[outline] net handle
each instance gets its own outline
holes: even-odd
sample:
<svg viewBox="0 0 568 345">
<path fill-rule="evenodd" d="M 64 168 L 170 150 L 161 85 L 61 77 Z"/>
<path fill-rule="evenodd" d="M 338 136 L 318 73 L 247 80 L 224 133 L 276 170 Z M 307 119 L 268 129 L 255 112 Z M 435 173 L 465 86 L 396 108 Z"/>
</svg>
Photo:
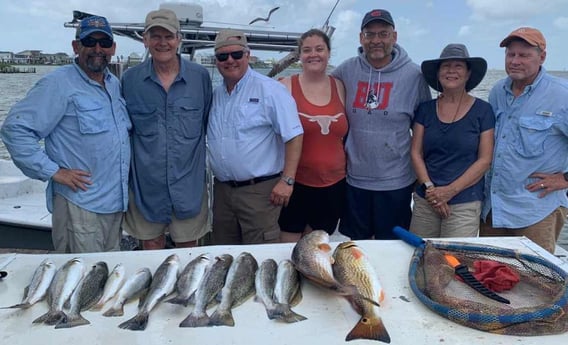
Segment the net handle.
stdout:
<svg viewBox="0 0 568 345">
<path fill-rule="evenodd" d="M 419 236 L 415 234 L 410 232 L 410 231 L 399 226 L 395 226 L 392 231 L 397 237 L 408 244 L 412 245 L 414 247 L 419 248 L 423 248 L 425 245 L 425 240 Z"/>
</svg>

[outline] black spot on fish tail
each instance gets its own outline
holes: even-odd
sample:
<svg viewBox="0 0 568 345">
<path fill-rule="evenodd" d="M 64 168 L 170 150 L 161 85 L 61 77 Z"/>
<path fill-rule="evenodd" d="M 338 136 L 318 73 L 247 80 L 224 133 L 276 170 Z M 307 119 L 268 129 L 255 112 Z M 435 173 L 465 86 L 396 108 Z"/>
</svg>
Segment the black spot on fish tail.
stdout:
<svg viewBox="0 0 568 345">
<path fill-rule="evenodd" d="M 205 327 L 209 325 L 209 317 L 206 313 L 202 312 L 197 313 L 193 312 L 192 311 L 179 325 L 179 327 Z"/>
<path fill-rule="evenodd" d="M 390 336 L 387 331 L 381 319 L 379 318 L 369 318 L 365 316 L 362 316 L 358 323 L 355 326 L 348 334 L 344 340 L 349 341 L 356 339 L 363 339 L 376 340 L 387 343 L 391 342 Z"/>
<path fill-rule="evenodd" d="M 149 317 L 149 313 L 145 312 L 144 313 L 140 313 L 135 316 L 129 320 L 126 321 L 120 324 L 118 327 L 123 329 L 136 330 L 134 331 L 141 330 L 145 330 L 147 326 Z"/>
</svg>

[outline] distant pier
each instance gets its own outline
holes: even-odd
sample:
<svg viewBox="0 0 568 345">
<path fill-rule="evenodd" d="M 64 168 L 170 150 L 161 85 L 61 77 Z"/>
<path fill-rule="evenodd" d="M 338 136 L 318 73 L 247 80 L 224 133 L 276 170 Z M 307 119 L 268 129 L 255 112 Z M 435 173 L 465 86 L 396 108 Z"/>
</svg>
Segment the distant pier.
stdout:
<svg viewBox="0 0 568 345">
<path fill-rule="evenodd" d="M 1 66 L 0 69 L 0 73 L 36 73 L 36 68 L 34 67 L 21 67 L 5 66 Z"/>
</svg>

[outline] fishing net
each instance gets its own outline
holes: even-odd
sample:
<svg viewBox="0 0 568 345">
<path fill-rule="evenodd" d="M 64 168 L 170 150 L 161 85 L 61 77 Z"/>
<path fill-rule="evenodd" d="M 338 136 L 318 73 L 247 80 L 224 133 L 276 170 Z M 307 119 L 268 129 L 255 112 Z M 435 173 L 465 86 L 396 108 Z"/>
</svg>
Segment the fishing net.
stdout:
<svg viewBox="0 0 568 345">
<path fill-rule="evenodd" d="M 479 245 L 457 242 L 428 241 L 416 248 L 410 264 L 409 279 L 412 290 L 425 305 L 437 313 L 457 323 L 476 329 L 493 333 L 513 335 L 532 336 L 562 333 L 568 331 L 568 304 L 567 273 L 557 266 L 538 256 L 519 253 L 518 251 L 485 245 Z M 502 291 L 497 294 L 509 300 L 510 304 L 499 302 L 482 295 L 457 277 L 454 268 L 448 264 L 447 253 L 471 270 L 479 262 L 493 262 L 504 265 L 514 272 L 518 273 L 518 281 L 511 289 Z"/>
</svg>

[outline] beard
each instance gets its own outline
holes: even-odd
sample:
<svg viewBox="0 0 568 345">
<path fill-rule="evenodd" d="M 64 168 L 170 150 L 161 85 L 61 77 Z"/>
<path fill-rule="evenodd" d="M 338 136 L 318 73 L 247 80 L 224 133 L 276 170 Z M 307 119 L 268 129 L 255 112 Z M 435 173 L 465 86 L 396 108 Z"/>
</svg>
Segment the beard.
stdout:
<svg viewBox="0 0 568 345">
<path fill-rule="evenodd" d="M 107 55 L 103 54 L 99 54 L 93 53 L 95 54 L 89 54 L 87 58 L 86 65 L 90 72 L 100 73 L 104 71 L 108 65 L 108 59 Z"/>
</svg>

